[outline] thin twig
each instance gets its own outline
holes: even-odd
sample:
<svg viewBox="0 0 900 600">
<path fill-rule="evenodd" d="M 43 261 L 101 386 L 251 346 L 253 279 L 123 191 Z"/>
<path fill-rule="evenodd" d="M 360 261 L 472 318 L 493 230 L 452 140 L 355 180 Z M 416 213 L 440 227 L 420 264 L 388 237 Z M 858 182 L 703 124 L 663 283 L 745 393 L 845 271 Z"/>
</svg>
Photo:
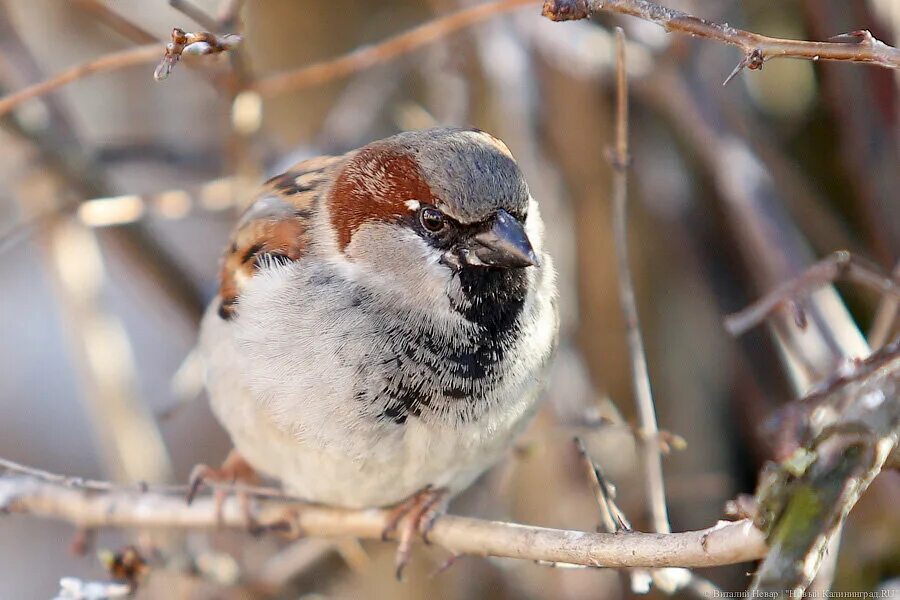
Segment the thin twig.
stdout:
<svg viewBox="0 0 900 600">
<path fill-rule="evenodd" d="M 764 473 L 757 495 L 759 510 L 756 521 L 766 532 L 771 545 L 771 551 L 756 573 L 750 593 L 777 592 L 780 597 L 795 597 L 806 591 L 821 565 L 825 549 L 868 486 L 883 468 L 900 439 L 900 406 L 895 393 L 900 385 L 900 339 L 856 365 L 853 372 L 829 385 L 828 389 L 804 400 L 816 402 L 818 417 L 809 421 L 805 444 L 795 455 L 803 460 L 788 460 Z"/>
<path fill-rule="evenodd" d="M 0 457 L 0 471 L 6 471 L 23 475 L 48 483 L 78 490 L 93 492 L 106 492 L 118 494 L 141 493 L 146 493 L 166 495 L 178 495 L 185 497 L 190 489 L 188 485 L 176 484 L 150 484 L 142 482 L 132 485 L 117 484 L 107 481 L 60 475 L 11 461 Z M 274 488 L 223 483 L 205 480 L 204 485 L 215 490 L 222 490 L 230 493 L 245 492 L 255 497 L 286 501 L 301 502 L 300 498 L 286 494 L 282 491 Z"/>
<path fill-rule="evenodd" d="M 562 530 L 447 515 L 438 519 L 429 533 L 429 542 L 455 553 L 618 568 L 639 567 L 704 567 L 745 562 L 761 558 L 767 550 L 762 535 L 748 520 L 718 525 L 709 529 L 671 534 L 656 534 L 632 532 L 615 534 Z M 39 517 L 60 519 L 87 528 L 114 527 L 197 529 L 246 529 L 246 518 L 235 497 L 228 498 L 218 515 L 214 499 L 207 497 L 198 499 L 189 506 L 179 497 L 150 492 L 122 491 L 93 492 L 64 486 L 21 475 L 0 476 L 0 512 L 31 514 Z M 362 539 L 380 539 L 389 519 L 389 511 L 377 509 L 354 511 L 266 499 L 257 501 L 256 521 L 268 529 L 283 529 L 288 524 L 305 535 L 319 537 L 354 537 Z"/>
<path fill-rule="evenodd" d="M 231 29 L 235 25 L 239 18 L 241 9 L 244 3 L 244 0 L 225 0 L 221 5 L 216 18 L 222 29 Z"/>
<path fill-rule="evenodd" d="M 101 0 L 75 0 L 75 4 L 82 10 L 89 12 L 108 26 L 118 32 L 127 39 L 137 44 L 148 44 L 161 41 L 159 38 L 131 20 L 125 17 L 109 7 Z"/>
<path fill-rule="evenodd" d="M 900 69 L 900 50 L 878 40 L 867 30 L 854 31 L 834 37 L 830 42 L 817 42 L 776 38 L 762 35 L 713 22 L 645 0 L 545 0 L 542 15 L 556 21 L 585 19 L 595 12 L 604 11 L 634 16 L 661 26 L 670 32 L 678 32 L 700 37 L 738 47 L 743 51 L 743 57 L 725 83 L 744 68 L 761 69 L 766 60 L 785 57 L 813 60 L 846 61 L 874 64 L 887 68 Z"/>
<path fill-rule="evenodd" d="M 427 22 L 372 46 L 365 46 L 338 57 L 311 64 L 297 70 L 265 77 L 253 84 L 252 89 L 265 96 L 274 95 L 333 81 L 415 50 L 444 38 L 458 31 L 491 17 L 535 2 L 535 0 L 496 0 L 461 10 Z"/>
<path fill-rule="evenodd" d="M 107 72 L 157 62 L 163 49 L 161 43 L 154 43 L 107 54 L 70 68 L 46 80 L 0 98 L 0 117 L 28 100 L 53 91 L 69 83 L 97 73 Z"/>
<path fill-rule="evenodd" d="M 652 78 L 644 79 L 638 88 L 696 154 L 714 183 L 717 194 L 713 196 L 720 203 L 727 222 L 731 225 L 735 244 L 743 258 L 754 286 L 762 290 L 770 290 L 798 276 L 813 260 L 809 247 L 785 208 L 782 191 L 776 188 L 765 167 L 738 134 L 722 123 L 720 109 L 714 100 L 724 101 L 721 95 L 714 97 L 709 89 L 695 85 L 674 69 L 664 69 Z M 780 354 L 793 387 L 801 395 L 850 358 L 867 355 L 868 349 L 855 323 L 832 287 L 826 285 L 802 303 L 808 327 L 802 331 L 791 319 L 792 315 L 774 315 L 773 332 L 778 344 L 783 350 Z"/>
<path fill-rule="evenodd" d="M 615 501 L 615 492 L 600 468 L 590 457 L 582 439 L 576 436 L 575 444 L 584 461 L 595 497 L 600 508 L 604 531 L 611 533 L 633 532 L 630 522 Z M 641 593 L 647 591 L 646 587 L 651 581 L 661 590 L 671 594 L 683 589 L 694 591 L 701 590 L 716 590 L 711 583 L 689 571 L 681 568 L 662 568 L 648 571 L 644 569 L 630 569 L 625 572 L 630 580 L 633 591 Z"/>
<path fill-rule="evenodd" d="M 186 0 L 169 0 L 169 5 L 174 9 L 182 13 L 202 27 L 210 31 L 216 31 L 221 23 L 194 4 Z"/>
<path fill-rule="evenodd" d="M 898 311 L 900 311 L 900 296 L 886 294 L 883 297 L 875 313 L 872 326 L 869 335 L 869 345 L 875 351 L 885 345 L 890 337 L 891 332 L 897 319 Z M 898 261 L 892 273 L 893 280 L 900 283 L 900 261 Z"/>
<path fill-rule="evenodd" d="M 742 310 L 726 317 L 724 326 L 733 335 L 738 336 L 760 323 L 775 311 L 792 301 L 832 283 L 839 278 L 845 277 L 851 281 L 871 287 L 887 295 L 900 298 L 900 281 L 879 273 L 874 268 L 862 263 L 847 251 L 838 251 L 812 266 L 801 275 L 779 286 L 754 303 Z M 798 313 L 799 321 L 803 321 L 802 313 Z"/>
<path fill-rule="evenodd" d="M 644 82 L 643 89 L 697 154 L 714 180 L 726 219 L 732 225 L 736 243 L 756 284 L 763 289 L 772 289 L 798 275 L 809 262 L 809 249 L 784 210 L 779 194 L 751 150 L 718 119 L 718 110 L 707 89 L 691 84 L 674 71 L 663 72 Z M 803 303 L 809 326 L 803 332 L 781 315 L 777 315 L 779 342 L 786 349 L 780 355 L 796 388 L 802 394 L 841 366 L 854 365 L 848 358 L 865 356 L 869 351 L 849 314 L 833 290 L 826 286 Z M 788 581 L 800 567 L 813 573 L 818 565 L 821 537 L 834 537 L 834 514 L 843 519 L 876 463 L 870 463 L 862 477 L 855 477 L 862 471 L 853 471 L 845 480 L 854 493 L 824 500 L 818 480 L 798 481 L 778 495 L 786 505 L 792 504 L 809 518 L 791 519 L 792 514 L 785 514 L 784 524 L 791 527 L 773 533 L 772 542 L 791 554 L 784 553 L 771 563 L 785 576 L 771 586 L 783 593 L 794 585 Z M 897 405 L 895 395 L 889 396 L 882 390 L 857 388 L 855 407 Z M 835 417 L 826 413 L 824 419 L 818 414 L 808 425 L 834 423 Z M 817 446 L 808 445 L 805 450 L 820 458 Z M 815 508 L 816 515 L 803 508 Z M 838 414 L 850 416 L 843 408 Z"/>
<path fill-rule="evenodd" d="M 362 47 L 341 56 L 312 64 L 296 70 L 260 79 L 250 88 L 263 95 L 273 95 L 321 84 L 340 79 L 376 64 L 388 61 L 439 40 L 455 32 L 494 16 L 535 2 L 535 0 L 497 0 L 462 10 L 431 21 L 372 46 Z M 112 71 L 134 66 L 155 62 L 160 58 L 160 44 L 139 47 L 108 54 L 71 68 L 47 80 L 0 98 L 0 116 L 8 112 L 28 100 L 55 90 L 71 82 L 96 73 Z"/>
<path fill-rule="evenodd" d="M 303 538 L 292 543 L 266 561 L 259 579 L 265 586 L 273 590 L 283 589 L 285 585 L 294 580 L 301 574 L 306 572 L 319 565 L 324 559 L 337 552 L 336 542 L 332 540 L 315 538 Z"/>
<path fill-rule="evenodd" d="M 197 56 L 214 55 L 233 50 L 242 42 L 242 36 L 235 34 L 226 34 L 218 35 L 207 31 L 195 32 L 187 32 L 177 27 L 172 29 L 171 42 L 166 45 L 164 56 L 154 72 L 154 79 L 158 82 L 167 78 L 176 64 L 181 60 L 182 56 Z"/>
<path fill-rule="evenodd" d="M 614 501 L 614 490 L 606 479 L 598 465 L 591 459 L 581 438 L 576 437 L 574 441 L 587 469 L 591 486 L 601 512 L 600 514 L 604 530 L 609 533 L 625 532 L 632 531 L 631 525 L 624 513 Z"/>
<path fill-rule="evenodd" d="M 900 234 L 900 204 L 896 195 L 900 186 L 900 146 L 898 142 L 895 113 L 890 107 L 900 106 L 900 86 L 890 86 L 891 76 L 869 70 L 832 68 L 820 70 L 816 75 L 819 82 L 817 97 L 820 104 L 831 116 L 833 138 L 842 141 L 834 146 L 834 157 L 846 176 L 847 189 L 842 195 L 846 210 L 853 215 L 853 226 L 862 234 L 869 252 L 881 262 L 888 263 L 898 258 Z M 799 19 L 813 35 L 825 40 L 836 32 L 859 28 L 866 18 L 876 18 L 875 5 L 896 9 L 898 2 L 881 0 L 859 3 L 824 0 L 804 0 L 797 4 Z M 884 17 L 880 23 L 899 47 L 898 29 L 894 27 L 891 34 L 891 21 Z M 878 93 L 859 93 L 866 89 L 879 89 Z"/>
<path fill-rule="evenodd" d="M 670 529 L 666 505 L 660 446 L 655 441 L 659 435 L 639 321 L 633 282 L 630 269 L 627 242 L 627 170 L 630 159 L 628 152 L 628 91 L 625 67 L 625 46 L 624 33 L 619 27 L 616 32 L 617 50 L 617 101 L 615 143 L 612 159 L 613 171 L 613 224 L 619 281 L 619 295 L 625 322 L 630 357 L 635 398 L 642 435 L 638 437 L 642 451 L 642 459 L 645 472 L 645 479 L 654 528 L 658 533 L 668 533 Z"/>
</svg>

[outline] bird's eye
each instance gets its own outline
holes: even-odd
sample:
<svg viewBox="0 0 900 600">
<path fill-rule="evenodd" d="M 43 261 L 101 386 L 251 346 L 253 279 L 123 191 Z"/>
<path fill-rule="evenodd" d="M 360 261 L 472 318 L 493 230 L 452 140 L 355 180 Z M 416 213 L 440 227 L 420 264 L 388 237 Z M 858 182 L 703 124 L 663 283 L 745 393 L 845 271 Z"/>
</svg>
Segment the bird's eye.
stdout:
<svg viewBox="0 0 900 600">
<path fill-rule="evenodd" d="M 446 224 L 445 216 L 442 212 L 434 208 L 423 208 L 420 213 L 420 220 L 424 228 L 429 232 L 436 233 L 442 230 Z"/>
</svg>

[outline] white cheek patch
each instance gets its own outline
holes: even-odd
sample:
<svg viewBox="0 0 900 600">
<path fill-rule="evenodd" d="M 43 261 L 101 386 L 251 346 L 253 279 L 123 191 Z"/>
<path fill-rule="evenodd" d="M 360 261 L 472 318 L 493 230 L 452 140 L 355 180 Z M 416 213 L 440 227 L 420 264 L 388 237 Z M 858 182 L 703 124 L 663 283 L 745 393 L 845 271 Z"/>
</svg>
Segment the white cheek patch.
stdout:
<svg viewBox="0 0 900 600">
<path fill-rule="evenodd" d="M 411 200 L 406 200 L 404 203 L 410 211 L 415 211 L 419 209 L 421 205 L 419 201 L 418 200 L 410 199 Z"/>
<path fill-rule="evenodd" d="M 543 249 L 544 226 L 540 214 L 538 203 L 529 195 L 528 217 L 525 224 L 526 233 L 536 254 L 540 255 Z"/>
</svg>

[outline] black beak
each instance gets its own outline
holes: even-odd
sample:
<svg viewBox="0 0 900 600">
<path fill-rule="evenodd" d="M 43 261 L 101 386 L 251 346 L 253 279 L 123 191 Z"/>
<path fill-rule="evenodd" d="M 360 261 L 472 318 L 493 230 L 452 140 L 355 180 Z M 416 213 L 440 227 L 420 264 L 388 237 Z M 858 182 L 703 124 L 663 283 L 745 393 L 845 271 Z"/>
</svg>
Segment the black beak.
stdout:
<svg viewBox="0 0 900 600">
<path fill-rule="evenodd" d="M 540 265 L 540 261 L 533 249 L 522 224 L 506 211 L 501 209 L 496 214 L 489 228 L 475 234 L 457 248 L 445 253 L 444 262 L 458 268 L 464 265 L 475 266 L 485 266 L 503 268 L 521 268 Z"/>
</svg>

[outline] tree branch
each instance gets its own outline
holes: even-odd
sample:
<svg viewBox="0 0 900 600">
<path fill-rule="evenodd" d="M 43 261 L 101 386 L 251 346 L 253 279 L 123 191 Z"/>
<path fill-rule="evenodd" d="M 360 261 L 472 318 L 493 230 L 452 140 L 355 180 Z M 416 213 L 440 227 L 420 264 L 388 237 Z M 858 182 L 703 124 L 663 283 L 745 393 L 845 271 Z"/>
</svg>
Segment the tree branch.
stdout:
<svg viewBox="0 0 900 600">
<path fill-rule="evenodd" d="M 869 336 L 869 343 L 872 348 L 877 349 L 882 347 L 889 339 L 900 308 L 900 295 L 885 295 L 880 302 L 875 314 Z M 900 282 L 900 259 L 894 268 L 891 276 L 895 282 Z"/>
<path fill-rule="evenodd" d="M 467 8 L 429 21 L 419 26 L 371 46 L 365 46 L 341 56 L 311 64 L 290 72 L 273 75 L 261 79 L 250 87 L 264 96 L 273 95 L 317 85 L 345 77 L 376 64 L 382 63 L 442 39 L 455 32 L 494 16 L 535 2 L 535 0 L 497 0 Z"/>
<path fill-rule="evenodd" d="M 666 503 L 660 446 L 657 441 L 659 433 L 636 302 L 633 280 L 630 269 L 627 236 L 627 212 L 628 166 L 630 161 L 628 143 L 628 88 L 625 67 L 625 43 L 623 31 L 619 27 L 616 32 L 617 50 L 617 68 L 615 145 L 612 151 L 613 181 L 612 197 L 613 201 L 613 229 L 615 241 L 620 302 L 625 324 L 631 364 L 632 382 L 640 426 L 639 442 L 650 509 L 654 530 L 660 533 L 671 532 Z"/>
<path fill-rule="evenodd" d="M 609 534 L 553 529 L 447 515 L 438 519 L 428 537 L 430 542 L 454 553 L 576 564 L 598 567 L 708 567 L 756 560 L 767 552 L 762 534 L 747 520 L 724 524 L 704 530 L 670 534 L 628 533 Z M 228 498 L 218 521 L 214 500 L 208 497 L 198 498 L 189 507 L 181 496 L 111 487 L 101 491 L 75 488 L 26 475 L 9 474 L 0 477 L 0 513 L 17 513 L 63 520 L 84 528 L 118 527 L 198 529 L 246 528 L 246 520 L 235 498 Z M 257 497 L 256 519 L 265 527 L 282 530 L 287 526 L 305 535 L 322 537 L 349 536 L 364 539 L 380 539 L 388 519 L 388 511 L 375 509 L 352 511 Z"/>
<path fill-rule="evenodd" d="M 880 274 L 877 270 L 862 263 L 847 251 L 837 251 L 811 267 L 801 276 L 784 283 L 758 301 L 739 311 L 725 318 L 725 327 L 733 336 L 741 335 L 764 320 L 775 311 L 792 301 L 843 278 L 868 286 L 894 298 L 900 298 L 900 277 L 894 278 Z"/>
<path fill-rule="evenodd" d="M 158 43 L 162 40 L 128 18 L 109 7 L 101 0 L 75 0 L 74 4 L 82 10 L 91 14 L 99 20 L 129 40 L 139 44 L 147 44 Z"/>
<path fill-rule="evenodd" d="M 757 572 L 750 592 L 778 592 L 781 597 L 793 597 L 807 589 L 817 572 L 825 546 L 872 481 L 880 472 L 900 440 L 900 400 L 896 391 L 900 388 L 900 340 L 896 340 L 859 364 L 851 374 L 834 377 L 821 391 L 801 401 L 813 405 L 820 418 L 809 420 L 808 441 L 794 455 L 773 469 L 764 472 L 758 495 L 760 510 L 757 523 L 767 530 L 771 550 Z"/>
<path fill-rule="evenodd" d="M 845 61 L 868 63 L 894 69 L 900 69 L 900 50 L 877 40 L 869 31 L 861 30 L 837 36 L 828 42 L 817 42 L 785 39 L 770 37 L 713 22 L 645 0 L 545 0 L 542 14 L 554 21 L 575 20 L 587 18 L 594 12 L 604 11 L 633 16 L 655 23 L 670 32 L 678 32 L 700 37 L 738 47 L 743 51 L 744 57 L 726 82 L 744 68 L 760 69 L 768 59 L 785 57 L 813 60 Z"/>
<path fill-rule="evenodd" d="M 437 41 L 453 33 L 496 15 L 536 2 L 536 0 L 496 0 L 458 11 L 430 21 L 374 45 L 361 47 L 343 55 L 308 65 L 296 70 L 265 77 L 251 84 L 250 88 L 263 95 L 275 95 L 289 91 L 322 84 L 343 78 L 376 64 L 388 61 Z M 0 117 L 26 101 L 53 91 L 71 82 L 97 73 L 111 71 L 158 61 L 164 46 L 160 43 L 142 46 L 108 54 L 71 68 L 47 80 L 0 98 Z"/>
<path fill-rule="evenodd" d="M 94 74 L 122 69 L 128 67 L 158 62 L 164 46 L 160 43 L 154 43 L 107 54 L 100 57 L 70 68 L 46 80 L 0 98 L 0 116 L 4 115 L 26 101 L 33 98 L 46 94 L 74 81 Z"/>
</svg>

